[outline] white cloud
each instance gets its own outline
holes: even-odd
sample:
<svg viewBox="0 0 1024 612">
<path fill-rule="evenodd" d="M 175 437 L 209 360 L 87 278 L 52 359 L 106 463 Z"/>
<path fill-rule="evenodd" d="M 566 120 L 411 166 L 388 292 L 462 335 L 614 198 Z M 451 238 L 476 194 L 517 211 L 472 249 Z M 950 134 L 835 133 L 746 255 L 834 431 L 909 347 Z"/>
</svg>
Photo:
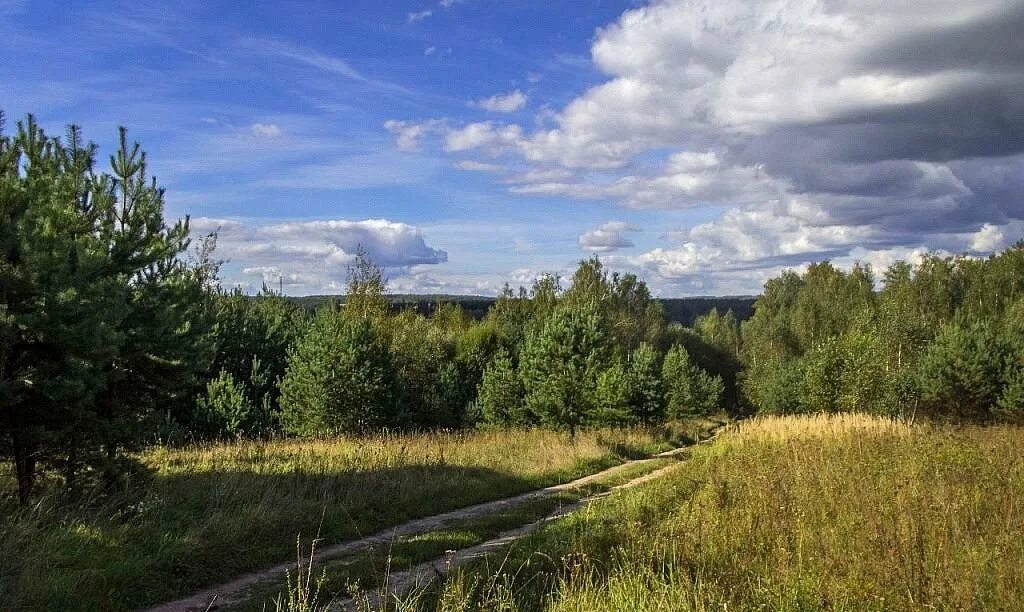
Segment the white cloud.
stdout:
<svg viewBox="0 0 1024 612">
<path fill-rule="evenodd" d="M 434 55 L 437 51 L 437 48 L 434 46 L 428 46 L 428 47 L 424 49 L 424 55 L 426 56 L 430 56 Z"/>
<path fill-rule="evenodd" d="M 706 210 L 717 218 L 674 234 L 673 243 L 630 259 L 667 282 L 707 288 L 715 277 L 731 287 L 760 280 L 765 272 L 823 257 L 848 258 L 856 251 L 879 262 L 904 250 L 934 249 L 986 253 L 1009 245 L 1024 229 L 1024 140 L 1015 136 L 1024 133 L 1024 52 L 1019 43 L 1024 13 L 1018 3 L 990 0 L 973 3 L 932 0 L 924 11 L 919 3 L 857 3 L 810 0 L 652 0 L 597 31 L 591 47 L 591 63 L 607 77 L 556 111 L 538 110 L 533 129 L 512 123 L 448 121 L 429 133 L 449 152 L 477 151 L 495 157 L 517 173 L 503 180 L 513 193 L 611 201 L 630 207 Z M 520 156 L 527 168 L 506 161 L 509 156 Z"/>
<path fill-rule="evenodd" d="M 347 263 L 360 246 L 366 249 L 372 259 L 380 265 L 392 267 L 439 263 L 447 260 L 447 252 L 426 246 L 419 229 L 409 225 L 382 219 L 369 219 L 362 221 L 332 220 L 291 222 L 264 226 L 258 230 L 257 236 L 284 240 L 285 244 L 314 245 L 320 244 L 336 247 L 340 251 L 331 251 L 328 259 Z"/>
<path fill-rule="evenodd" d="M 282 130 L 278 125 L 270 123 L 254 123 L 249 127 L 252 134 L 258 137 L 269 138 L 276 138 L 282 135 Z"/>
<path fill-rule="evenodd" d="M 189 229 L 192 234 L 197 235 L 202 235 L 217 231 L 219 235 L 225 235 L 237 232 L 243 228 L 242 223 L 236 220 L 230 219 L 202 217 L 194 217 L 189 220 Z"/>
<path fill-rule="evenodd" d="M 624 236 L 622 232 L 638 231 L 637 228 L 621 222 L 610 221 L 595 229 L 586 232 L 579 236 L 578 243 L 581 249 L 592 252 L 601 253 L 611 252 L 619 249 L 633 247 L 634 243 Z"/>
<path fill-rule="evenodd" d="M 455 152 L 479 149 L 499 150 L 516 145 L 522 138 L 522 129 L 516 125 L 495 126 L 491 121 L 467 124 L 464 128 L 449 130 L 445 136 L 445 149 L 450 152 Z"/>
<path fill-rule="evenodd" d="M 523 108 L 526 104 L 528 100 L 526 95 L 517 89 L 506 94 L 500 94 L 478 100 L 470 103 L 471 106 L 483 109 L 491 112 L 508 113 L 514 112 Z"/>
<path fill-rule="evenodd" d="M 198 218 L 192 221 L 192 235 L 200 235 L 209 230 L 220 229 L 216 256 L 230 262 L 224 269 L 226 285 L 236 284 L 257 289 L 246 277 L 259 277 L 262 281 L 276 286 L 282 276 L 286 285 L 302 288 L 303 292 L 335 291 L 344 286 L 347 267 L 353 260 L 358 248 L 363 247 L 374 262 L 398 273 L 414 268 L 442 264 L 448 260 L 448 252 L 428 246 L 420 228 L 384 219 L 295 221 L 269 222 L 253 220 Z"/>
<path fill-rule="evenodd" d="M 464 160 L 456 163 L 455 166 L 460 169 L 470 171 L 494 173 L 499 173 L 504 171 L 503 167 L 497 164 L 487 163 L 470 160 Z"/>
<path fill-rule="evenodd" d="M 427 135 L 442 130 L 446 124 L 443 120 L 432 120 L 421 122 L 413 122 L 393 120 L 385 121 L 384 127 L 395 136 L 397 145 L 400 150 L 409 152 L 416 151 L 420 149 L 422 139 Z"/>
<path fill-rule="evenodd" d="M 316 286 L 316 280 L 297 272 L 284 272 L 279 268 L 275 266 L 257 266 L 244 268 L 241 272 L 245 275 L 258 277 L 263 283 L 272 288 L 282 285 L 292 287 L 300 287 L 306 285 L 311 285 Z"/>
<path fill-rule="evenodd" d="M 433 15 L 433 11 L 428 9 L 416 12 L 409 12 L 407 16 L 407 21 L 410 23 L 415 23 L 423 20 Z"/>
</svg>

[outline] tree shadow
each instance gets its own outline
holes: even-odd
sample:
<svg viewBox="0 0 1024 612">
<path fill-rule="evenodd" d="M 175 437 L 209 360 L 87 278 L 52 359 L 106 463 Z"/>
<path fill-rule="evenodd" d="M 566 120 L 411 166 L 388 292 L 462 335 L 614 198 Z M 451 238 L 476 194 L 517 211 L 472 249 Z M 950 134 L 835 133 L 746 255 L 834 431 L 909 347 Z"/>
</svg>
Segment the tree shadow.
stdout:
<svg viewBox="0 0 1024 612">
<path fill-rule="evenodd" d="M 271 474 L 244 470 L 150 475 L 133 482 L 135 494 L 123 497 L 124 505 L 107 504 L 105 513 L 94 508 L 75 518 L 64 511 L 62 521 L 19 520 L 16 535 L 1 540 L 6 549 L 0 569 L 0 609 L 133 609 L 173 599 L 294 558 L 297 537 L 322 539 L 325 546 L 377 533 L 407 521 L 522 493 L 551 483 L 554 479 L 523 478 L 490 469 L 434 463 L 423 463 L 367 470 L 312 471 L 296 469 Z"/>
</svg>

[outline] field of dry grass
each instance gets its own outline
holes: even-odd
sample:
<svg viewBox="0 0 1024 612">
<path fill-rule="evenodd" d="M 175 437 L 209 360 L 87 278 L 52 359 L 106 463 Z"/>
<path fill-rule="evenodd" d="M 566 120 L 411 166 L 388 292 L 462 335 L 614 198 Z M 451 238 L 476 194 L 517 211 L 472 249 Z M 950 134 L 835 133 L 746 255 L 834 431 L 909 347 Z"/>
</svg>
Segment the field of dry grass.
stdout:
<svg viewBox="0 0 1024 612">
<path fill-rule="evenodd" d="M 409 597 L 407 608 L 447 610 L 757 610 L 954 610 L 1007 610 L 1024 608 L 1024 431 L 1017 427 L 958 427 L 902 423 L 870 416 L 854 415 L 755 418 L 693 453 L 693 458 L 665 478 L 594 504 L 589 511 L 561 520 L 516 545 L 506 557 L 460 571 L 441 586 Z"/>
<path fill-rule="evenodd" d="M 147 451 L 137 458 L 147 471 L 133 479 L 126 494 L 73 504 L 47 495 L 30 511 L 18 510 L 11 499 L 0 505 L 0 609 L 121 610 L 157 603 L 291 558 L 297 534 L 308 538 L 319 531 L 328 543 L 348 539 L 409 520 L 562 482 L 623 462 L 628 457 L 645 455 L 670 447 L 672 436 L 684 437 L 713 424 L 693 422 L 672 432 L 636 429 L 585 431 L 572 440 L 565 434 L 541 430 L 378 435 L 374 437 L 241 442 Z"/>
</svg>

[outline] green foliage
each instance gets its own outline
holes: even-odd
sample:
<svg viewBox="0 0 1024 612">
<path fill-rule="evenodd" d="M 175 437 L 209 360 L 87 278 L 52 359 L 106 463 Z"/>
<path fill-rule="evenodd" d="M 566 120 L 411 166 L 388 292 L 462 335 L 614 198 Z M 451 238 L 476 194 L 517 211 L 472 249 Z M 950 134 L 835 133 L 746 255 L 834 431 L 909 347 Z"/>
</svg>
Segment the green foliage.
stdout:
<svg viewBox="0 0 1024 612">
<path fill-rule="evenodd" d="M 933 342 L 929 344 L 919 361 L 917 375 L 923 408 L 931 414 L 961 418 L 988 419 L 1000 395 L 1006 359 L 1006 351 L 991 324 L 985 321 L 957 321 L 943 326 Z"/>
<path fill-rule="evenodd" d="M 896 261 L 884 274 L 884 289 L 874 294 L 870 268 L 856 266 L 847 274 L 826 263 L 811 265 L 803 276 L 788 272 L 768 282 L 751 320 L 742 325 L 742 357 L 745 367 L 743 388 L 748 400 L 760 410 L 771 412 L 844 411 L 858 410 L 911 418 L 919 407 L 927 414 L 946 418 L 969 419 L 1017 418 L 1019 368 L 1015 366 L 1017 338 L 1024 338 L 1024 302 L 1021 298 L 1024 274 L 1024 242 L 985 260 L 927 254 L 917 266 Z"/>
<path fill-rule="evenodd" d="M 598 376 L 594 400 L 594 406 L 589 418 L 590 424 L 625 424 L 635 421 L 631 392 L 631 385 L 630 374 L 619 360 L 615 360 L 610 366 L 601 372 Z"/>
<path fill-rule="evenodd" d="M 281 420 L 285 431 L 302 436 L 338 432 L 357 432 L 394 424 L 395 409 L 392 365 L 388 351 L 370 321 L 340 313 L 328 307 L 317 312 L 306 331 L 289 354 L 287 370 L 281 385 Z"/>
<path fill-rule="evenodd" d="M 348 278 L 345 302 L 345 309 L 349 316 L 380 320 L 387 315 L 389 307 L 385 295 L 387 291 L 387 282 L 383 269 L 372 261 L 364 248 L 361 244 L 357 250 L 354 261 L 348 266 Z"/>
<path fill-rule="evenodd" d="M 652 424 L 660 421 L 664 418 L 665 402 L 662 386 L 661 366 L 657 351 L 649 343 L 642 343 L 629 355 L 628 375 L 627 380 L 628 402 L 632 412 L 639 421 L 646 424 Z"/>
<path fill-rule="evenodd" d="M 800 400 L 799 390 L 803 387 L 803 363 L 802 359 L 793 359 L 761 360 L 747 369 L 743 383 L 743 391 L 750 402 L 761 412 L 769 414 L 792 414 L 802 412 L 804 408 Z"/>
<path fill-rule="evenodd" d="M 287 367 L 288 351 L 306 324 L 305 314 L 285 298 L 265 290 L 253 299 L 237 291 L 218 296 L 216 300 L 217 352 L 210 371 L 228 373 L 244 391 L 249 405 L 255 408 L 236 433 L 263 435 L 275 431 L 279 425 L 279 385 Z"/>
<path fill-rule="evenodd" d="M 731 310 L 722 315 L 714 307 L 708 314 L 700 317 L 696 320 L 694 328 L 698 335 L 708 344 L 716 348 L 734 359 L 739 359 L 741 352 L 741 345 L 740 326 Z"/>
<path fill-rule="evenodd" d="M 589 309 L 562 306 L 556 309 L 544 322 L 542 327 L 527 337 L 520 362 L 520 371 L 526 392 L 525 402 L 528 410 L 546 425 L 567 429 L 573 433 L 587 420 L 592 410 L 598 376 L 609 357 L 609 348 L 598 314 Z"/>
<path fill-rule="evenodd" d="M 845 366 L 842 348 L 836 338 L 827 338 L 806 354 L 803 360 L 802 383 L 799 390 L 802 408 L 806 412 L 837 412 L 840 408 L 840 397 L 842 393 L 842 379 Z"/>
<path fill-rule="evenodd" d="M 251 403 L 244 385 L 237 383 L 231 374 L 223 369 L 217 377 L 208 382 L 205 394 L 197 399 L 195 421 L 204 432 L 213 437 L 220 438 L 229 438 L 245 432 L 254 419 L 255 409 Z"/>
<path fill-rule="evenodd" d="M 529 425 L 532 419 L 524 407 L 524 393 L 522 384 L 510 358 L 505 351 L 500 351 L 486 367 L 477 390 L 476 406 L 480 413 L 483 425 L 493 427 L 507 427 Z"/>
<path fill-rule="evenodd" d="M 39 464 L 59 469 L 70 489 L 84 472 L 100 474 L 108 484 L 115 484 L 124 466 L 123 452 L 139 443 L 156 409 L 190 403 L 196 374 L 209 366 L 208 287 L 216 265 L 190 266 L 180 257 L 189 245 L 187 220 L 169 226 L 163 219 L 163 192 L 148 175 L 145 153 L 121 131 L 119 148 L 111 158 L 111 173 L 100 172 L 95 164 L 96 146 L 85 142 L 78 127 L 70 126 L 64 139 L 48 137 L 29 115 L 13 137 L 0 134 L 0 299 L 3 303 L 0 366 L 0 431 L 9 437 L 22 500 L 27 501 Z"/>
<path fill-rule="evenodd" d="M 721 378 L 709 374 L 694 363 L 684 347 L 675 344 L 666 354 L 662 366 L 662 384 L 665 391 L 666 411 L 670 418 L 678 419 L 690 414 L 709 414 L 719 409 L 724 388 Z"/>
<path fill-rule="evenodd" d="M 424 428 L 434 426 L 453 426 L 458 424 L 459 414 L 453 414 L 453 409 L 440 401 L 436 394 L 440 379 L 440 372 L 449 363 L 451 350 L 437 325 L 423 317 L 408 310 L 387 319 L 387 325 L 383 326 L 382 335 L 387 335 L 395 383 L 397 405 L 400 412 L 397 422 L 413 427 Z"/>
</svg>

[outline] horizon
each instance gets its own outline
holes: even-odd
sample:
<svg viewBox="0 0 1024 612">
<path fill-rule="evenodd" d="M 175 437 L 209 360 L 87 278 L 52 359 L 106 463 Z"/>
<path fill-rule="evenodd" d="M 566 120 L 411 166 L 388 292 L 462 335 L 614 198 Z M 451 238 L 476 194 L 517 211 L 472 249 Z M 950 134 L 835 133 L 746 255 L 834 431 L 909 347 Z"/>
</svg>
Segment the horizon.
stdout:
<svg viewBox="0 0 1024 612">
<path fill-rule="evenodd" d="M 9 84 L 0 100 L 10 125 L 31 112 L 51 134 L 74 122 L 99 146 L 98 165 L 104 170 L 122 124 L 149 155 L 150 171 L 167 190 L 167 219 L 191 216 L 195 235 L 217 230 L 224 285 L 255 293 L 264 283 L 291 296 L 335 295 L 344 288 L 346 267 L 360 244 L 387 270 L 393 294 L 487 297 L 550 272 L 568 278 L 578 261 L 597 254 L 609 269 L 637 274 L 660 299 L 759 296 L 765 280 L 825 258 L 845 270 L 860 260 L 880 271 L 896 260 L 918 261 L 927 252 L 987 257 L 1024 237 L 1024 2 L 988 0 L 967 5 L 941 0 L 890 6 L 829 4 L 605 0 L 499 3 L 488 0 L 421 0 L 397 3 L 258 3 L 247 8 L 188 2 L 167 8 L 103 0 L 75 4 L 0 0 L 0 81 Z"/>
</svg>

